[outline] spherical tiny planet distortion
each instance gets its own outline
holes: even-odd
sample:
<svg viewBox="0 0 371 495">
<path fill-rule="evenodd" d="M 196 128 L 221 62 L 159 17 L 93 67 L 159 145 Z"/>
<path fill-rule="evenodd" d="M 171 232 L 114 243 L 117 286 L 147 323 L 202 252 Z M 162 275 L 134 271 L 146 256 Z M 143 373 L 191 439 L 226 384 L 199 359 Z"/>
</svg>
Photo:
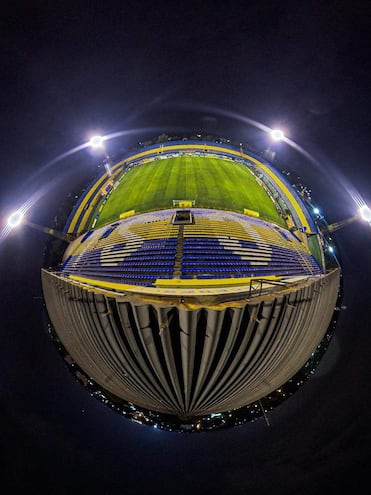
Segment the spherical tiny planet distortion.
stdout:
<svg viewBox="0 0 371 495">
<path fill-rule="evenodd" d="M 313 213 L 313 205 L 269 161 L 239 144 L 235 146 L 228 140 L 208 140 L 198 137 L 148 142 L 111 163 L 110 174 L 102 170 L 80 196 L 69 215 L 64 231 L 71 239 L 57 265 L 42 270 L 43 292 L 53 338 L 72 371 L 91 394 L 123 416 L 152 427 L 175 431 L 194 432 L 233 426 L 262 417 L 269 421 L 267 413 L 293 394 L 314 371 L 328 345 L 334 328 L 341 289 L 341 268 L 320 225 L 322 217 Z"/>
</svg>

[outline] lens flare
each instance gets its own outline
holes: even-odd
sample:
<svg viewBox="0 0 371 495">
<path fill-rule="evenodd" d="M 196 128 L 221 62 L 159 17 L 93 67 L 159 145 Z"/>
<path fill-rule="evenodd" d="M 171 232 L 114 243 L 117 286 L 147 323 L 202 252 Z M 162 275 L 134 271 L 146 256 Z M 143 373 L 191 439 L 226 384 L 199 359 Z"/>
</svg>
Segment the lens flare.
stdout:
<svg viewBox="0 0 371 495">
<path fill-rule="evenodd" d="M 96 135 L 92 137 L 91 138 L 88 142 L 89 146 L 90 146 L 95 149 L 98 148 L 102 148 L 105 140 L 105 138 L 104 136 Z"/>
<path fill-rule="evenodd" d="M 46 171 L 55 165 L 68 157 L 73 155 L 78 152 L 91 147 L 90 140 L 62 153 L 43 165 L 30 176 L 28 181 L 33 180 L 41 175 Z M 107 141 L 118 137 L 134 135 L 136 134 L 141 135 L 148 132 L 164 132 L 164 126 L 153 126 L 151 127 L 147 127 L 128 129 L 123 130 L 101 136 L 104 141 Z M 169 130 L 180 132 L 186 129 L 183 127 L 169 126 Z"/>
<path fill-rule="evenodd" d="M 24 218 L 24 215 L 22 211 L 20 210 L 18 210 L 14 212 L 8 217 L 7 225 L 12 228 L 14 228 L 20 225 L 22 222 Z"/>
<path fill-rule="evenodd" d="M 48 182 L 37 189 L 18 210 L 23 212 L 24 214 L 36 203 L 49 192 L 57 184 L 66 179 L 72 172 L 61 169 L 53 180 L 48 179 Z M 89 148 L 91 146 L 90 141 L 88 141 L 65 152 L 57 156 L 42 166 L 30 176 L 28 178 L 28 183 L 36 179 L 52 167 L 67 158 L 82 150 Z M 128 136 L 137 134 L 142 135 L 149 132 L 163 132 L 165 126 L 152 126 L 150 127 L 146 127 L 127 129 L 104 135 L 101 138 L 105 141 L 119 137 Z M 7 238 L 14 226 L 7 223 L 0 232 L 0 243 L 4 241 Z M 169 126 L 168 128 L 175 132 L 184 131 L 185 127 Z"/>
<path fill-rule="evenodd" d="M 71 173 L 60 173 L 51 181 L 49 181 L 41 187 L 40 187 L 16 210 L 8 217 L 6 224 L 0 232 L 0 244 L 5 240 L 13 229 L 19 225 L 16 221 L 22 215 L 23 219 L 28 211 L 39 201 L 57 185 L 68 177 Z"/>
<path fill-rule="evenodd" d="M 285 137 L 285 136 L 282 130 L 276 129 L 272 129 L 270 133 L 271 137 L 274 141 L 280 141 L 284 139 Z"/>
<path fill-rule="evenodd" d="M 359 208 L 359 212 L 361 216 L 362 219 L 370 223 L 371 223 L 371 209 L 365 204 Z"/>
</svg>

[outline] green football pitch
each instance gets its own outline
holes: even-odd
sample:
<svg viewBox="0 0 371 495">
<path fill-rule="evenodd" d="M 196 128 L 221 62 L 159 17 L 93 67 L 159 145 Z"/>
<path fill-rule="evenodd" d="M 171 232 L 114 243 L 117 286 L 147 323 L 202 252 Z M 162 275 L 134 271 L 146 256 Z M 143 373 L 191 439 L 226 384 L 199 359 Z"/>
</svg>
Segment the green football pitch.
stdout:
<svg viewBox="0 0 371 495">
<path fill-rule="evenodd" d="M 157 160 L 139 165 L 124 173 L 119 184 L 108 198 L 99 216 L 96 227 L 102 226 L 118 219 L 121 213 L 130 210 L 140 213 L 165 209 L 173 208 L 173 200 L 195 200 L 195 207 L 234 211 L 242 213 L 245 208 L 259 212 L 260 218 L 285 226 L 284 222 L 278 213 L 271 199 L 246 166 L 238 163 L 213 157 L 189 156 L 180 156 Z"/>
</svg>

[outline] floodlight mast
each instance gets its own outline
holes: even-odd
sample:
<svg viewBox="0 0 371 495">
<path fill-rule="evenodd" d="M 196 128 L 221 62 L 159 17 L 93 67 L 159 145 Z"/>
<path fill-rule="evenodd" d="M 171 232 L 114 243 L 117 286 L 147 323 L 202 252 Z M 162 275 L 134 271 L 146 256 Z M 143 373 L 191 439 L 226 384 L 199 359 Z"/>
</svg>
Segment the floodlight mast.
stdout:
<svg viewBox="0 0 371 495">
<path fill-rule="evenodd" d="M 325 233 L 329 232 L 333 232 L 342 228 L 348 225 L 361 218 L 362 220 L 368 222 L 371 226 L 371 210 L 367 205 L 363 205 L 356 214 L 351 217 L 342 220 L 328 225 L 321 230 Z"/>
<path fill-rule="evenodd" d="M 110 163 L 110 158 L 108 154 L 104 145 L 104 141 L 106 140 L 104 136 L 96 135 L 92 137 L 91 138 L 88 143 L 93 149 L 100 149 L 103 151 L 105 158 L 104 162 L 104 166 L 106 170 L 108 176 L 112 176 L 111 164 Z"/>
<path fill-rule="evenodd" d="M 359 213 L 361 217 L 364 221 L 366 221 L 371 224 L 371 209 L 365 204 L 359 208 Z"/>
<path fill-rule="evenodd" d="M 25 218 L 24 214 L 19 209 L 10 215 L 8 219 L 8 226 L 13 229 L 18 227 L 22 224 L 26 225 L 34 229 L 45 233 L 61 240 L 65 241 L 69 243 L 75 240 L 76 236 L 73 234 L 65 233 L 49 227 L 44 226 L 31 222 Z"/>
<path fill-rule="evenodd" d="M 270 136 L 271 140 L 278 142 L 284 139 L 286 137 L 285 136 L 282 130 L 276 129 L 271 129 L 267 131 Z M 264 149 L 263 155 L 266 159 L 272 163 L 274 163 L 276 155 L 276 151 L 274 150 L 269 146 L 265 151 Z"/>
<path fill-rule="evenodd" d="M 55 229 L 37 224 L 34 223 L 27 220 L 25 220 L 25 224 L 34 229 L 45 233 L 61 240 L 65 241 L 69 243 L 76 239 L 76 235 L 68 233 L 61 232 Z"/>
</svg>

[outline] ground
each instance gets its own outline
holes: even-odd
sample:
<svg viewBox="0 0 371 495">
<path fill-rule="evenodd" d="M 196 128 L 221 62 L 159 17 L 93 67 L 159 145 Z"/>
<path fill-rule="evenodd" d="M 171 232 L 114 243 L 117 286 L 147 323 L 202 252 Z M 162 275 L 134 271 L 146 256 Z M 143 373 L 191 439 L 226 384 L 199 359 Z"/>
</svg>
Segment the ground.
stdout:
<svg viewBox="0 0 371 495">
<path fill-rule="evenodd" d="M 264 189 L 260 186 L 251 172 L 244 165 L 234 162 L 213 157 L 179 156 L 154 161 L 140 165 L 128 171 L 122 178 L 119 185 L 112 193 L 105 204 L 96 225 L 98 227 L 118 219 L 121 213 L 133 209 L 138 213 L 163 209 L 172 208 L 174 199 L 195 200 L 195 206 L 201 208 L 210 208 L 236 211 L 242 213 L 245 208 L 259 212 L 261 218 L 285 226 L 273 203 Z"/>
</svg>

